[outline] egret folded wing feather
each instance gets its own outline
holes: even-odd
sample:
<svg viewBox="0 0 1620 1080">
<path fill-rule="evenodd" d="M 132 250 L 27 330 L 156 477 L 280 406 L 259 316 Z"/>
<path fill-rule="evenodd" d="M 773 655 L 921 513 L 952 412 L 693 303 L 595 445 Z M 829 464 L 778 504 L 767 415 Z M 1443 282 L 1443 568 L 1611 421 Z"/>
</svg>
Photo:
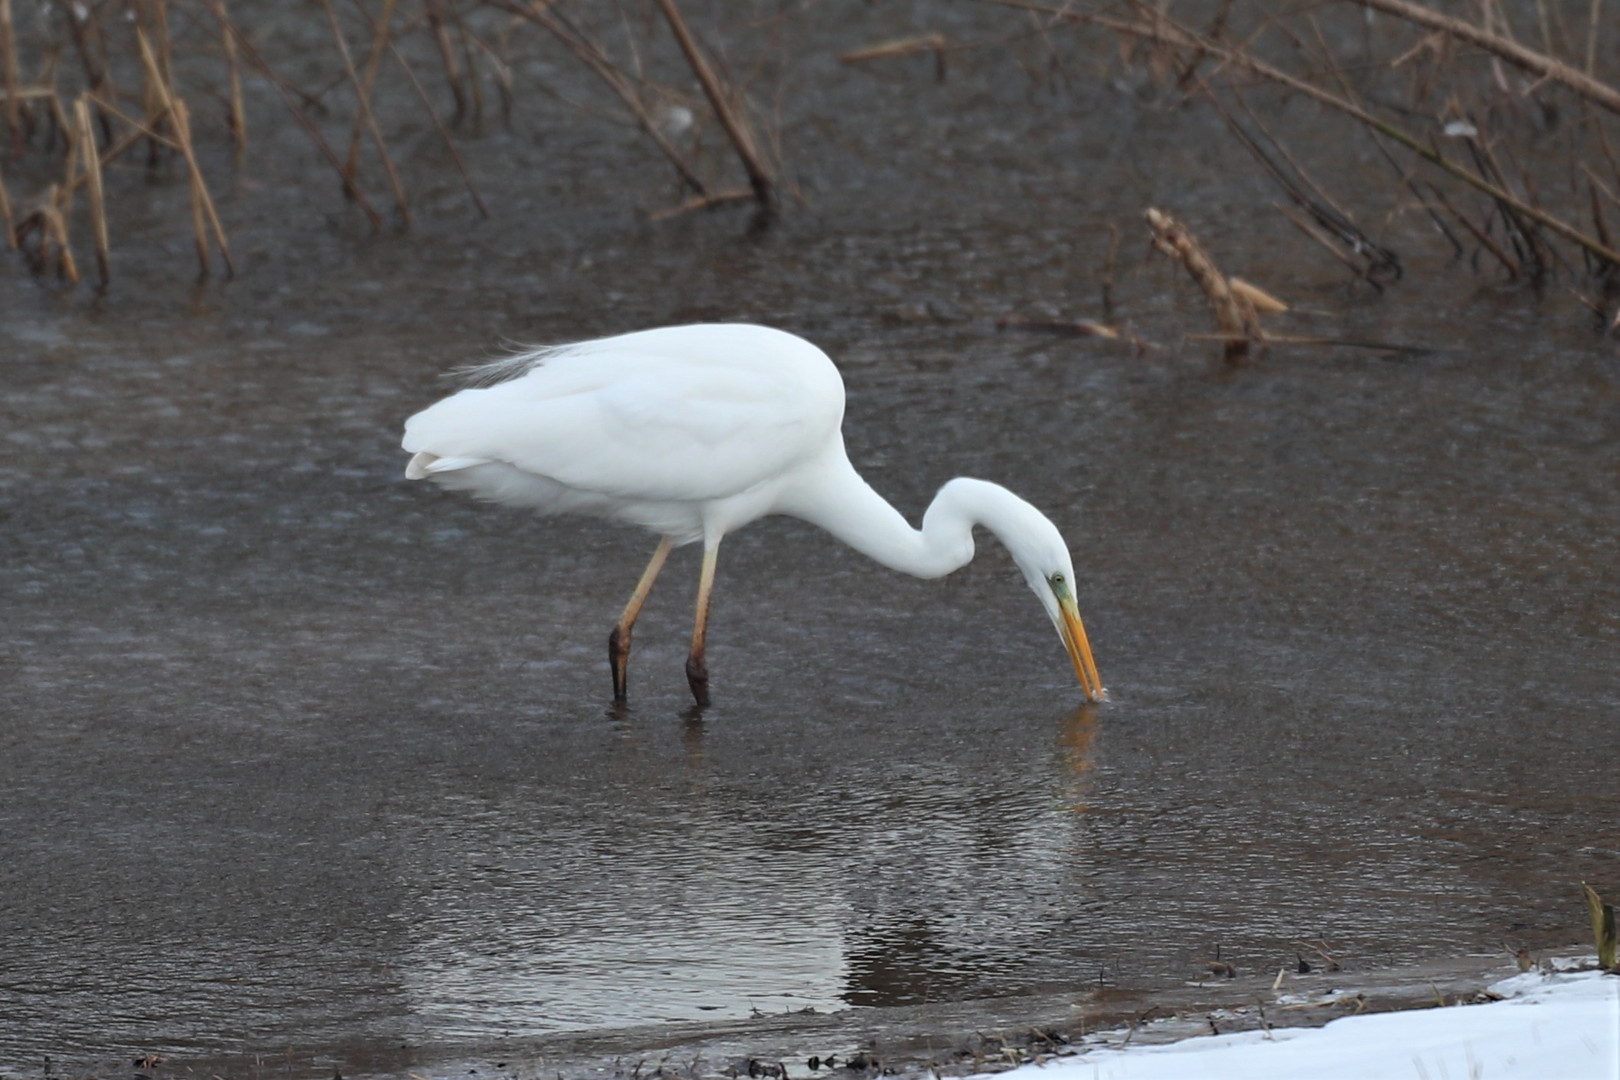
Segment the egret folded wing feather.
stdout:
<svg viewBox="0 0 1620 1080">
<path fill-rule="evenodd" d="M 625 499 L 706 500 L 737 494 L 785 471 L 817 448 L 842 417 L 808 417 L 797 405 L 799 385 L 789 368 L 780 373 L 732 364 L 672 363 L 665 358 L 622 353 L 584 354 L 556 358 L 518 378 L 486 388 L 465 390 L 411 418 L 404 448 L 438 456 L 441 461 L 498 461 L 577 489 Z"/>
</svg>

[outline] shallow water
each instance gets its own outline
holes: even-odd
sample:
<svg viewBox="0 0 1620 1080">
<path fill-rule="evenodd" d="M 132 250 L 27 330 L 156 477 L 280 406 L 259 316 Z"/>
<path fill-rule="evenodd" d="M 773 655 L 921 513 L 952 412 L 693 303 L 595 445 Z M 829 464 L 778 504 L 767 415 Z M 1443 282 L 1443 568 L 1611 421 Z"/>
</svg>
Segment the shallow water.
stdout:
<svg viewBox="0 0 1620 1080">
<path fill-rule="evenodd" d="M 472 226 L 444 173 L 413 233 L 372 238 L 348 222 L 318 163 L 266 165 L 227 202 L 245 269 L 239 281 L 191 289 L 177 183 L 125 195 L 156 205 L 118 252 L 109 297 L 57 290 L 3 260 L 0 620 L 0 1066 L 157 1052 L 195 1058 L 296 1048 L 343 1064 L 404 1042 L 443 1057 L 558 1031 L 1127 986 L 1175 986 L 1207 955 L 1270 970 L 1321 938 L 1355 965 L 1581 940 L 1580 879 L 1620 889 L 1620 800 L 1612 783 L 1620 677 L 1617 353 L 1558 295 L 1499 290 L 1416 246 L 1412 279 L 1379 298 L 1359 292 L 1262 213 L 1269 196 L 1212 126 L 1110 89 L 1036 94 L 1017 70 L 985 58 L 936 88 L 921 67 L 838 74 L 827 46 L 793 129 L 809 203 L 760 236 L 736 213 L 647 225 L 635 212 L 665 198 L 643 151 L 573 115 L 520 115 L 518 129 L 469 144 L 497 219 Z M 998 546 L 941 584 L 897 577 L 798 523 L 768 520 L 726 541 L 710 637 L 715 707 L 693 716 L 681 675 L 696 557 L 677 552 L 637 631 L 630 709 L 610 710 L 604 638 L 653 540 L 591 522 L 538 522 L 404 482 L 401 420 L 445 390 L 436 374 L 499 346 L 706 318 L 759 320 L 812 336 L 845 370 L 851 456 L 914 521 L 939 483 L 958 473 L 1000 480 L 1052 513 L 1075 549 L 1080 599 L 1113 702 L 1084 711 L 1059 643 Z M 1142 249 L 1134 216 L 1152 201 L 1182 209 L 1236 269 L 1319 312 L 1306 329 L 1439 347 L 1398 361 L 1350 350 L 1279 352 L 1233 372 L 1180 333 L 1203 328 L 1198 298 Z M 1119 303 L 1156 350 L 995 329 L 1007 311 L 1093 317 L 1109 223 L 1125 230 Z"/>
</svg>

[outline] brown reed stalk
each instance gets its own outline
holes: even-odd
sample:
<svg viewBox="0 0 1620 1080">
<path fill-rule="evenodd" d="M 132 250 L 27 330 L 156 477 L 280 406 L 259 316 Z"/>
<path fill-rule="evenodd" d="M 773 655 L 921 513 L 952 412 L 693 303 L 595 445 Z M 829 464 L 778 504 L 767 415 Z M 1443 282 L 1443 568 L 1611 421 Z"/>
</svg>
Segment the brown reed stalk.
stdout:
<svg viewBox="0 0 1620 1080">
<path fill-rule="evenodd" d="M 389 29 L 398 0 L 384 0 L 381 16 L 373 21 L 373 40 L 365 65 L 359 91 L 362 100 L 365 104 L 365 111 L 357 113 L 351 134 L 349 149 L 345 161 L 345 173 L 352 176 L 357 172 L 361 140 L 366 116 L 369 112 L 369 103 L 385 47 L 389 42 Z"/>
<path fill-rule="evenodd" d="M 199 266 L 198 280 L 203 280 L 210 276 L 210 259 L 206 217 L 203 207 L 205 190 L 199 175 L 188 167 L 188 176 L 194 236 Z M 179 141 L 190 165 L 190 154 L 186 152 L 190 134 L 188 121 L 183 104 L 177 102 L 172 114 L 173 125 Z"/>
<path fill-rule="evenodd" d="M 209 229 L 226 265 L 226 279 L 234 277 L 234 265 L 230 255 L 227 239 L 197 160 L 192 140 L 187 105 L 162 81 L 157 59 L 142 29 L 137 26 L 136 36 L 143 63 L 147 66 L 150 79 L 162 99 L 161 104 L 171 123 L 175 141 L 187 166 L 192 199 L 193 221 L 200 267 L 199 278 L 209 275 Z"/>
<path fill-rule="evenodd" d="M 1225 341 L 1225 360 L 1234 365 L 1246 356 L 1251 342 L 1264 342 L 1265 336 L 1256 311 L 1246 292 L 1236 291 L 1186 227 L 1170 215 L 1150 207 L 1144 216 L 1149 225 L 1154 247 L 1183 266 L 1205 295 L 1215 316 L 1221 339 Z"/>
<path fill-rule="evenodd" d="M 719 79 L 703 55 L 673 0 L 657 0 L 674 34 L 679 45 L 744 167 L 761 213 L 768 217 L 776 212 L 776 181 L 760 156 L 750 123 L 733 106 Z"/>
<path fill-rule="evenodd" d="M 11 250 L 16 250 L 18 246 L 16 227 L 12 206 L 6 187 L 3 169 L 0 169 L 0 225 L 4 228 L 7 247 Z"/>
<path fill-rule="evenodd" d="M 443 0 L 425 0 L 425 9 L 430 31 L 438 47 L 448 83 L 452 92 L 456 106 L 455 113 L 451 121 L 452 125 L 458 125 L 467 112 L 467 102 L 462 83 L 462 78 L 453 45 L 450 41 L 442 8 Z"/>
<path fill-rule="evenodd" d="M 666 221 L 690 213 L 736 202 L 754 200 L 756 196 L 752 188 L 733 188 L 706 194 L 695 195 L 674 206 L 666 207 L 648 214 L 648 220 L 654 222 Z"/>
<path fill-rule="evenodd" d="M 174 84 L 172 46 L 169 25 L 167 0 L 145 0 L 151 10 L 161 75 L 164 85 L 172 89 Z"/>
<path fill-rule="evenodd" d="M 150 37 L 142 26 L 140 17 L 135 19 L 135 27 L 138 38 L 148 43 L 141 49 L 143 61 L 142 68 L 141 103 L 148 131 L 147 166 L 155 169 L 159 160 L 159 148 L 167 141 L 162 137 L 166 131 L 172 132 L 172 122 L 165 104 L 167 96 L 167 85 L 161 64 L 154 55 L 150 63 L 145 63 L 145 53 L 150 51 Z"/>
<path fill-rule="evenodd" d="M 110 250 L 100 158 L 96 146 L 88 93 L 77 100 L 74 107 L 77 120 L 77 132 L 83 164 L 83 172 L 88 184 L 87 200 L 89 205 L 100 286 L 105 289 L 110 281 Z"/>
<path fill-rule="evenodd" d="M 18 68 L 11 0 L 0 0 L 0 87 L 5 95 L 4 117 L 14 147 L 20 150 L 23 142 L 22 111 L 20 92 L 20 77 Z"/>
<path fill-rule="evenodd" d="M 340 23 L 330 0 L 320 0 L 326 12 L 346 70 L 356 95 L 358 111 L 377 147 L 396 202 L 396 206 L 404 223 L 408 225 L 411 219 L 408 199 L 370 105 L 370 98 L 355 67 Z M 352 197 L 358 186 L 358 158 L 350 157 L 351 167 L 345 175 L 345 193 Z"/>
<path fill-rule="evenodd" d="M 70 246 L 67 220 L 65 214 L 53 207 L 45 207 L 47 226 L 54 238 L 57 254 L 57 273 L 58 277 L 76 285 L 80 278 L 78 268 Z"/>
<path fill-rule="evenodd" d="M 222 50 L 226 60 L 229 90 L 228 125 L 233 144 L 239 159 L 247 144 L 246 121 L 240 67 L 235 39 L 228 31 L 222 28 L 221 33 Z M 214 0 L 223 11 L 225 0 Z"/>
<path fill-rule="evenodd" d="M 461 55 L 464 66 L 466 83 L 471 95 L 473 127 L 475 133 L 482 133 L 483 109 L 483 94 L 470 39 L 471 35 L 458 9 L 453 15 L 461 47 Z"/>
<path fill-rule="evenodd" d="M 852 64 L 905 56 L 925 52 L 933 52 L 938 59 L 949 45 L 943 33 L 932 32 L 924 34 L 885 42 L 847 52 L 839 56 L 840 63 Z"/>
<path fill-rule="evenodd" d="M 62 5 L 74 46 L 84 71 L 87 88 L 95 97 L 97 105 L 97 117 L 101 128 L 103 144 L 111 143 L 113 138 L 111 122 L 101 102 L 102 90 L 115 90 L 107 79 L 105 63 L 97 57 L 95 47 L 91 39 L 92 31 L 86 24 L 92 16 L 88 11 L 83 22 L 80 18 L 78 9 L 71 2 Z"/>
<path fill-rule="evenodd" d="M 46 189 L 38 201 L 18 223 L 15 230 L 16 241 L 20 246 L 31 232 L 38 231 L 40 239 L 38 251 L 29 259 L 35 272 L 42 273 L 49 269 L 54 248 L 57 276 L 76 284 L 78 280 L 78 270 L 70 248 L 66 218 L 57 206 L 62 197 L 60 186 L 52 182 Z"/>
</svg>

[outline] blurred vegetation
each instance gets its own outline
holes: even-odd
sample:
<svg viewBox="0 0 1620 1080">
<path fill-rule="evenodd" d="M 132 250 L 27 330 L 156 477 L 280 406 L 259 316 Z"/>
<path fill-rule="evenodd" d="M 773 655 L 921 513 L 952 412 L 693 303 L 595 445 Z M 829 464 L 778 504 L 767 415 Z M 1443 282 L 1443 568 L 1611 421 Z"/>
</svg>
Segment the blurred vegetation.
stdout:
<svg viewBox="0 0 1620 1080">
<path fill-rule="evenodd" d="M 1467 0 L 1436 7 L 1405 0 L 1342 0 L 1297 8 L 1251 0 L 1133 0 L 1081 5 L 1041 0 L 943 0 L 915 7 L 916 35 L 868 41 L 859 5 L 801 2 L 705 4 L 682 0 L 307 0 L 283 5 L 232 0 L 60 0 L 22 5 L 0 0 L 0 225 L 36 272 L 77 284 L 89 255 L 105 287 L 123 189 L 158 175 L 185 185 L 199 275 L 233 274 L 229 229 L 212 194 L 272 125 L 296 126 L 317 150 L 336 187 L 373 229 L 411 224 L 413 197 L 394 149 L 402 125 L 430 124 L 476 213 L 488 208 L 457 144 L 512 119 L 515 104 L 532 96 L 594 122 L 633 126 L 647 148 L 649 186 L 673 177 L 680 194 L 650 215 L 655 219 L 735 204 L 752 205 L 756 223 L 793 211 L 800 197 L 780 138 L 787 80 L 808 26 L 836 24 L 851 44 L 825 72 L 907 62 L 920 80 L 946 80 L 964 51 L 1020 69 L 1032 83 L 1059 90 L 1083 80 L 1112 80 L 1144 89 L 1143 106 L 1210 108 L 1282 195 L 1276 210 L 1369 289 L 1385 289 L 1407 271 L 1400 249 L 1414 227 L 1442 235 L 1460 271 L 1572 291 L 1608 331 L 1620 324 L 1620 88 L 1620 23 L 1600 0 Z M 1383 186 L 1328 175 L 1332 166 L 1267 123 L 1280 101 L 1310 101 L 1326 126 L 1364 137 L 1365 152 L 1382 164 Z M 962 37 L 961 11 L 972 8 L 998 29 L 991 36 Z M 579 77 L 565 86 L 534 73 L 567 69 Z"/>
</svg>

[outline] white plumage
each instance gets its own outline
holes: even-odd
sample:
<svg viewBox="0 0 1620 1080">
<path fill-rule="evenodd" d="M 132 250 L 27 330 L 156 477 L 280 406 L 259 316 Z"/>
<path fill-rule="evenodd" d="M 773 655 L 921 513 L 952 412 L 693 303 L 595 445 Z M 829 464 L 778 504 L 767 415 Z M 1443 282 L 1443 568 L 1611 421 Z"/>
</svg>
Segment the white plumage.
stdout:
<svg viewBox="0 0 1620 1080">
<path fill-rule="evenodd" d="M 467 388 L 409 418 L 402 447 L 413 455 L 405 475 L 544 514 L 579 513 L 637 524 L 664 537 L 609 641 L 616 697 L 623 698 L 631 627 L 671 545 L 704 541 L 705 557 L 688 678 L 698 702 L 708 701 L 703 639 L 717 547 L 724 534 L 767 514 L 783 513 L 809 520 L 885 565 L 922 577 L 941 577 L 972 559 L 974 524 L 988 528 L 1006 545 L 1062 636 L 1089 700 L 1104 696 L 1072 595 L 1073 563 L 1056 527 L 1030 505 L 998 485 L 959 477 L 941 488 L 918 531 L 865 483 L 847 460 L 841 434 L 845 392 L 837 368 L 819 348 L 791 334 L 758 326 L 725 324 L 662 328 L 527 353 L 477 369 L 472 376 L 495 384 Z"/>
</svg>

